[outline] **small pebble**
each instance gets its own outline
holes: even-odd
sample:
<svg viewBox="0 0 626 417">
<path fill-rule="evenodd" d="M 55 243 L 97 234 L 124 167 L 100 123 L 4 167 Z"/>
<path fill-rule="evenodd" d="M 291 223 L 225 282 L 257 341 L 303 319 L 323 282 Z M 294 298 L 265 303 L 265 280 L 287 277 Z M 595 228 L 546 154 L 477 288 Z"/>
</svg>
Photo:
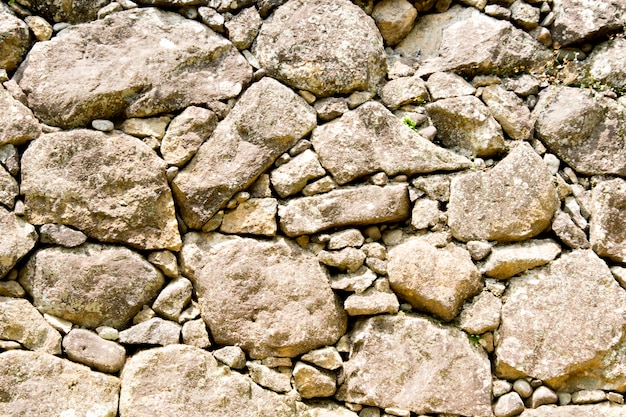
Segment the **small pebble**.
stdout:
<svg viewBox="0 0 626 417">
<path fill-rule="evenodd" d="M 519 379 L 514 382 L 513 386 L 513 390 L 517 392 L 520 396 L 520 397 L 525 399 L 531 396 L 533 392 L 533 390 L 529 382 L 524 379 Z"/>
<path fill-rule="evenodd" d="M 96 119 L 91 122 L 92 128 L 93 128 L 100 131 L 107 132 L 114 130 L 114 123 L 109 120 L 100 119 Z"/>
</svg>

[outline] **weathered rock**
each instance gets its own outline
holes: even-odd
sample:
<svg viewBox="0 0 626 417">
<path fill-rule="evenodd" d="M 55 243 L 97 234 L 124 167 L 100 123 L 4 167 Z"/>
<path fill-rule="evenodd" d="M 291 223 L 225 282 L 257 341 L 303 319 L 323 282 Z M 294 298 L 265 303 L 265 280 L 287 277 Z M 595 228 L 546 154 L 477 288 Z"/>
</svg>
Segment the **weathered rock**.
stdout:
<svg viewBox="0 0 626 417">
<path fill-rule="evenodd" d="M 503 306 L 498 345 L 496 349 L 496 375 L 510 379 L 528 376 L 540 379 L 554 389 L 560 389 L 567 381 L 568 377 L 588 370 L 598 377 L 597 383 L 624 384 L 626 376 L 622 367 L 614 367 L 609 375 L 602 379 L 602 363 L 616 354 L 612 351 L 622 339 L 625 320 L 626 294 L 614 279 L 605 263 L 590 251 L 574 251 L 554 261 L 548 266 L 530 271 L 525 275 L 511 279 L 506 300 Z M 577 322 L 576 326 L 568 325 L 573 321 Z M 584 322 L 578 319 L 585 316 Z"/>
<path fill-rule="evenodd" d="M 336 390 L 336 384 L 335 377 L 331 372 L 323 371 L 302 362 L 297 362 L 294 368 L 293 373 L 295 387 L 298 392 L 303 398 L 308 399 L 318 397 L 330 397 L 334 395 Z"/>
<path fill-rule="evenodd" d="M 26 293 L 22 286 L 16 281 L 0 281 L 0 296 L 7 297 L 20 298 L 24 298 Z"/>
<path fill-rule="evenodd" d="M 521 99 L 513 91 L 508 91 L 499 85 L 491 85 L 484 88 L 482 95 L 482 99 L 488 107 L 491 113 L 501 126 L 504 131 L 513 139 L 518 140 L 527 140 L 531 137 L 533 130 L 530 111 Z"/>
<path fill-rule="evenodd" d="M 341 94 L 348 94 L 357 90 L 374 90 L 386 74 L 385 56 L 383 46 L 383 40 L 373 20 L 357 6 L 347 0 L 318 0 L 314 2 L 303 0 L 290 0 L 275 11 L 271 20 L 265 22 L 255 42 L 253 52 L 269 75 L 282 81 L 294 88 L 308 91 L 320 97 Z"/>
<path fill-rule="evenodd" d="M 555 404 L 558 403 L 558 397 L 556 393 L 548 387 L 544 386 L 539 386 L 532 394 L 528 402 L 530 408 L 537 408 L 543 405 Z"/>
<path fill-rule="evenodd" d="M 0 206 L 0 278 L 2 278 L 12 267 L 34 247 L 38 237 L 34 227 L 4 208 Z"/>
<path fill-rule="evenodd" d="M 177 166 L 182 166 L 188 162 L 197 151 L 206 138 L 210 137 L 217 125 L 218 120 L 216 114 L 210 110 L 199 107 L 190 106 L 171 121 L 161 143 L 160 150 L 164 160 L 169 164 Z"/>
<path fill-rule="evenodd" d="M 43 313 L 51 314 L 85 327 L 94 328 L 104 325 L 119 328 L 124 326 L 140 311 L 141 306 L 155 297 L 163 284 L 163 275 L 138 254 L 126 248 L 93 244 L 87 244 L 80 247 L 71 249 L 55 247 L 37 251 L 30 259 L 20 274 L 20 282 L 32 297 L 34 305 Z"/>
<path fill-rule="evenodd" d="M 166 346 L 164 345 L 178 344 L 180 340 L 181 326 L 177 323 L 159 318 L 152 318 L 133 326 L 119 333 L 119 342 L 125 344 L 157 345 Z"/>
<path fill-rule="evenodd" d="M 511 20 L 524 29 L 530 31 L 534 29 L 538 26 L 540 18 L 540 9 L 529 4 L 521 0 L 515 0 L 511 6 L 509 7 L 511 11 Z"/>
<path fill-rule="evenodd" d="M 358 415 L 354 412 L 332 401 L 314 401 L 306 404 L 304 413 L 302 417 L 367 417 L 362 414 Z"/>
<path fill-rule="evenodd" d="M 362 267 L 353 273 L 335 275 L 330 278 L 330 282 L 331 288 L 339 290 L 350 291 L 361 293 L 371 286 L 378 276 L 370 269 L 366 267 Z"/>
<path fill-rule="evenodd" d="M 284 373 L 253 361 L 246 363 L 250 377 L 254 382 L 263 387 L 279 393 L 284 393 L 290 391 L 292 388 L 290 380 L 291 375 L 288 373 Z"/>
<path fill-rule="evenodd" d="M 17 181 L 13 177 L 4 167 L 0 165 L 0 203 L 10 209 L 13 208 L 15 199 L 19 192 L 19 187 Z"/>
<path fill-rule="evenodd" d="M 124 243 L 142 249 L 179 249 L 181 244 L 172 196 L 165 175 L 166 164 L 147 146 L 138 139 L 121 133 L 106 134 L 95 130 L 78 130 L 47 134 L 31 144 L 22 157 L 22 176 L 21 191 L 25 196 L 28 220 L 34 224 L 55 223 L 68 225 L 78 228 L 89 236 L 105 242 Z"/>
<path fill-rule="evenodd" d="M 473 95 L 476 91 L 476 88 L 471 85 L 462 77 L 456 74 L 449 72 L 435 72 L 429 76 L 426 84 L 432 99 L 435 100 L 450 98 L 461 96 Z"/>
<path fill-rule="evenodd" d="M 356 225 L 364 225 L 404 220 L 409 217 L 410 209 L 407 188 L 406 184 L 396 184 L 383 187 L 369 185 L 330 191 L 326 194 L 299 198 L 288 201 L 286 205 L 279 207 L 280 227 L 288 236 L 295 236 L 314 233 L 333 227 Z"/>
<path fill-rule="evenodd" d="M 52 36 L 53 30 L 52 26 L 43 18 L 39 16 L 26 16 L 25 21 L 34 35 L 38 41 L 45 41 L 49 40 Z"/>
<path fill-rule="evenodd" d="M 147 260 L 161 270 L 167 277 L 172 278 L 177 278 L 179 275 L 177 260 L 176 255 L 169 251 L 159 251 L 150 253 Z"/>
<path fill-rule="evenodd" d="M 302 249 L 296 244 L 282 238 L 271 241 L 258 241 L 247 238 L 232 237 L 216 234 L 204 234 L 190 233 L 185 236 L 185 242 L 181 254 L 183 269 L 194 282 L 203 316 L 216 343 L 241 346 L 253 359 L 271 356 L 292 357 L 318 347 L 333 344 L 342 336 L 346 328 L 346 316 L 330 287 L 327 275 L 313 254 Z"/>
<path fill-rule="evenodd" d="M 387 313 L 394 314 L 398 312 L 399 308 L 399 301 L 395 294 L 389 290 L 387 291 L 381 291 L 373 287 L 367 289 L 361 293 L 352 294 L 345 299 L 344 304 L 344 308 L 349 316 L 372 315 Z"/>
<path fill-rule="evenodd" d="M 482 288 L 481 276 L 466 250 L 453 244 L 449 244 L 443 248 L 437 248 L 426 240 L 418 237 L 413 237 L 389 250 L 388 276 L 392 289 L 403 299 L 407 301 L 416 309 L 430 313 L 446 321 L 452 320 L 459 312 L 465 300 L 477 294 Z"/>
<path fill-rule="evenodd" d="M 20 145 L 38 137 L 41 133 L 41 128 L 37 120 L 30 109 L 13 97 L 5 88 L 0 86 L 0 106 L 4 110 L 0 116 L 0 145 L 9 144 Z"/>
<path fill-rule="evenodd" d="M 125 349 L 117 343 L 103 339 L 95 333 L 82 329 L 73 329 L 63 338 L 63 348 L 65 353 L 69 359 L 86 365 L 98 371 L 110 373 L 116 373 L 123 367 L 126 359 Z"/>
<path fill-rule="evenodd" d="M 469 167 L 470 161 L 459 155 L 435 145 L 414 132 L 380 104 L 376 102 L 369 102 L 333 121 L 315 129 L 312 134 L 312 143 L 323 167 L 327 169 L 339 184 L 344 184 L 362 176 L 383 171 L 389 176 L 400 174 L 410 175 L 438 171 L 450 171 L 463 169 Z"/>
<path fill-rule="evenodd" d="M 500 299 L 488 291 L 484 291 L 472 300 L 472 301 L 461 313 L 459 317 L 459 327 L 463 330 L 470 334 L 482 334 L 487 332 L 496 330 L 500 323 L 500 316 L 502 303 Z"/>
<path fill-rule="evenodd" d="M 243 369 L 246 365 L 246 359 L 245 354 L 241 348 L 237 346 L 226 346 L 213 352 L 213 356 L 219 361 L 234 369 Z"/>
<path fill-rule="evenodd" d="M 63 225 L 53 224 L 43 224 L 40 229 L 40 242 L 58 245 L 66 247 L 76 247 L 86 242 L 87 236 L 83 233 Z"/>
<path fill-rule="evenodd" d="M 618 37 L 610 41 L 603 43 L 597 46 L 587 59 L 589 76 L 589 82 L 603 84 L 618 89 L 622 89 L 626 88 L 626 38 Z"/>
<path fill-rule="evenodd" d="M 188 166 L 179 173 L 172 183 L 174 194 L 180 207 L 183 219 L 189 227 L 199 229 L 236 193 L 252 185 L 259 175 L 269 168 L 279 156 L 287 151 L 300 139 L 314 128 L 316 123 L 316 112 L 301 98 L 288 88 L 268 76 L 246 90 L 230 113 L 218 126 L 210 139 L 203 144 Z"/>
<path fill-rule="evenodd" d="M 8 171 L 12 175 L 16 176 L 19 172 L 20 168 L 19 164 L 19 160 L 20 156 L 18 152 L 16 147 L 12 144 L 5 144 L 0 146 L 0 162 Z"/>
<path fill-rule="evenodd" d="M 310 150 L 306 150 L 295 157 L 288 162 L 273 170 L 271 174 L 271 179 L 272 185 L 279 196 L 283 198 L 299 192 L 305 187 L 308 181 L 322 177 L 327 173 L 321 166 L 315 153 Z"/>
<path fill-rule="evenodd" d="M 559 210 L 555 216 L 552 225 L 552 229 L 560 240 L 566 245 L 574 249 L 589 249 L 591 246 L 584 231 L 582 230 L 576 225 L 568 214 Z"/>
<path fill-rule="evenodd" d="M 229 36 L 229 40 L 240 50 L 248 49 L 256 37 L 261 27 L 261 18 L 255 7 L 250 7 L 240 12 L 227 22 L 225 24 Z"/>
<path fill-rule="evenodd" d="M 375 5 L 372 11 L 372 17 L 375 21 L 377 26 L 380 31 L 387 46 L 394 46 L 400 42 L 408 33 L 412 28 L 414 22 L 418 15 L 417 10 L 406 0 L 383 0 Z"/>
<path fill-rule="evenodd" d="M 555 406 L 543 406 L 536 409 L 526 409 L 519 417 L 595 417 L 599 416 L 606 417 L 620 417 L 623 415 L 625 407 L 613 404 L 605 403 L 606 404 L 594 405 L 589 405 L 583 406 L 579 405 Z"/>
<path fill-rule="evenodd" d="M 572 404 L 589 404 L 603 402 L 606 398 L 606 393 L 601 390 L 597 389 L 595 390 L 583 390 L 577 391 L 572 394 Z"/>
<path fill-rule="evenodd" d="M 346 271 L 349 273 L 354 273 L 361 268 L 366 258 L 366 256 L 363 251 L 350 247 L 335 251 L 322 251 L 318 253 L 317 258 L 320 263 L 336 268 L 342 271 Z"/>
<path fill-rule="evenodd" d="M 277 230 L 276 217 L 278 203 L 276 199 L 270 198 L 254 198 L 246 201 L 238 205 L 236 209 L 225 213 L 219 230 L 224 233 L 246 234 L 270 236 L 274 236 Z"/>
<path fill-rule="evenodd" d="M 448 222 L 453 236 L 462 241 L 479 240 L 516 241 L 528 239 L 544 231 L 550 224 L 554 213 L 558 206 L 558 200 L 550 171 L 542 159 L 537 155 L 529 144 L 523 142 L 516 147 L 499 163 L 491 171 L 471 173 L 454 178 L 451 184 L 450 201 L 448 205 Z"/>
<path fill-rule="evenodd" d="M 494 417 L 513 417 L 518 415 L 524 411 L 524 404 L 518 393 L 512 392 L 499 397 L 494 406 Z"/>
<path fill-rule="evenodd" d="M 487 417 L 491 417 L 491 375 L 489 361 L 485 353 L 472 345 L 464 332 L 457 329 L 436 324 L 424 318 L 415 316 L 385 315 L 358 321 L 350 336 L 352 343 L 349 361 L 344 363 L 345 381 L 336 395 L 339 400 L 384 408 L 391 407 L 409 410 L 417 414 L 434 413 L 448 413 Z"/>
<path fill-rule="evenodd" d="M 107 0 L 72 0 L 68 1 L 60 0 L 18 0 L 17 2 L 49 20 L 55 22 L 60 22 L 79 23 L 91 21 L 96 19 L 98 10 L 110 2 Z"/>
<path fill-rule="evenodd" d="M 555 259 L 561 252 L 560 246 L 552 240 L 547 239 L 545 240 L 530 240 L 525 242 L 508 245 L 499 245 L 492 248 L 491 253 L 482 267 L 480 271 L 488 276 L 500 279 L 506 279 L 532 268 L 546 264 Z"/>
<path fill-rule="evenodd" d="M 626 210 L 624 210 L 623 202 L 626 195 L 626 181 L 618 178 L 601 182 L 593 188 L 592 195 L 592 213 L 590 229 L 590 241 L 593 249 L 598 255 L 603 256 L 622 263 L 626 262 L 626 232 L 621 226 L 626 219 Z"/>
<path fill-rule="evenodd" d="M 30 106 L 36 115 L 47 124 L 66 128 L 85 126 L 95 119 L 110 119 L 116 116 L 143 117 L 181 109 L 189 105 L 236 97 L 251 79 L 252 71 L 246 60 L 228 41 L 198 22 L 185 19 L 181 15 L 152 8 L 140 8 L 111 14 L 102 20 L 70 27 L 48 42 L 36 43 L 14 77 L 27 95 Z M 118 70 L 110 71 L 110 62 L 115 62 Z"/>
<path fill-rule="evenodd" d="M 197 347 L 203 349 L 210 347 L 211 345 L 206 325 L 202 319 L 188 321 L 183 324 L 181 332 L 183 343 L 189 345 Z"/>
<path fill-rule="evenodd" d="M 166 318 L 175 321 L 177 321 L 184 308 L 191 300 L 193 288 L 191 282 L 187 279 L 183 277 L 172 279 L 168 284 L 159 294 L 152 306 L 153 310 L 157 313 Z"/>
<path fill-rule="evenodd" d="M 21 299 L 4 297 L 0 297 L 0 339 L 5 340 L 10 340 L 18 342 L 27 349 L 44 352 L 57 355 L 61 353 L 61 335 L 47 323 L 40 313 L 25 299 Z"/>
<path fill-rule="evenodd" d="M 34 417 L 71 416 L 116 417 L 118 408 L 119 378 L 92 371 L 87 367 L 41 352 L 32 352 L 16 350 L 0 354 L 0 384 L 3 400 L 0 404 L 0 414 L 10 416 L 30 416 Z"/>
<path fill-rule="evenodd" d="M 340 368 L 342 365 L 343 361 L 337 350 L 334 346 L 329 346 L 319 349 L 313 350 L 305 354 L 301 358 L 302 360 L 313 364 L 325 369 L 334 370 Z"/>
<path fill-rule="evenodd" d="M 403 77 L 392 80 L 385 84 L 381 89 L 379 93 L 384 104 L 389 108 L 394 110 L 404 105 L 429 101 L 429 97 L 425 82 L 418 76 L 411 77 Z"/>
<path fill-rule="evenodd" d="M 139 138 L 154 137 L 161 140 L 165 134 L 167 127 L 171 120 L 171 116 L 159 116 L 161 117 L 139 118 L 130 118 L 126 120 L 120 125 L 120 129 L 125 133 Z"/>
<path fill-rule="evenodd" d="M 552 8 L 555 18 L 551 29 L 551 33 L 557 45 L 566 46 L 575 43 L 587 41 L 623 27 L 626 16 L 626 4 L 618 0 L 607 0 L 599 2 L 590 2 L 583 0 L 554 0 Z"/>
<path fill-rule="evenodd" d="M 557 86 L 552 86 L 545 89 L 540 93 L 538 102 L 533 111 L 533 116 L 536 120 L 535 129 L 537 137 L 555 154 L 579 173 L 588 174 L 626 174 L 626 136 L 622 132 L 626 125 L 626 109 L 609 98 L 601 96 L 589 89 Z"/>
<path fill-rule="evenodd" d="M 519 394 L 521 398 L 525 398 L 524 399 L 528 398 L 532 395 L 533 391 L 533 387 L 531 386 L 530 382 L 525 379 L 518 379 L 514 382 L 513 386 L 513 390 Z"/>
<path fill-rule="evenodd" d="M 121 378 L 122 386 L 120 397 L 120 417 L 143 416 L 170 416 L 189 417 L 201 415 L 208 417 L 262 417 L 271 415 L 278 417 L 293 417 L 295 413 L 295 402 L 292 397 L 282 396 L 263 389 L 254 383 L 249 378 L 220 365 L 209 352 L 191 346 L 174 345 L 143 351 L 132 357 L 124 368 Z"/>
<path fill-rule="evenodd" d="M 347 229 L 332 234 L 327 244 L 327 249 L 332 250 L 342 249 L 346 247 L 361 247 L 365 240 L 361 232 L 357 229 Z"/>
<path fill-rule="evenodd" d="M 427 198 L 421 198 L 416 201 L 413 207 L 411 215 L 411 225 L 418 230 L 426 229 L 435 225 L 439 220 L 440 214 L 438 202 Z"/>
<path fill-rule="evenodd" d="M 8 71 L 13 71 L 20 64 L 30 45 L 30 34 L 28 26 L 21 20 L 12 14 L 3 3 L 0 7 L 0 37 L 4 41 L 0 45 L 0 68 L 4 69 Z"/>
<path fill-rule="evenodd" d="M 502 133 L 502 129 L 489 110 L 479 99 L 473 96 L 462 96 L 437 101 L 426 106 L 426 110 L 438 132 L 438 137 L 442 144 L 448 148 L 452 148 L 468 156 L 489 157 L 501 153 L 507 149 Z"/>
</svg>

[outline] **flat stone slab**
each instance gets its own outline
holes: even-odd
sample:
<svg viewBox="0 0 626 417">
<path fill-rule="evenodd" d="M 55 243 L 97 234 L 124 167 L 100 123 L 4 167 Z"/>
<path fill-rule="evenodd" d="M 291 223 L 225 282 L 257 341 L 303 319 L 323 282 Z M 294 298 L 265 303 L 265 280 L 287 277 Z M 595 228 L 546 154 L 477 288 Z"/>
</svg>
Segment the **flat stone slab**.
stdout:
<svg viewBox="0 0 626 417">
<path fill-rule="evenodd" d="M 519 243 L 508 245 L 501 245 L 495 246 L 491 249 L 491 253 L 481 268 L 481 272 L 490 277 L 501 279 L 506 279 L 532 268 L 544 265 L 555 259 L 562 252 L 559 244 L 554 241 L 549 239 L 543 240 L 531 240 Z"/>
</svg>

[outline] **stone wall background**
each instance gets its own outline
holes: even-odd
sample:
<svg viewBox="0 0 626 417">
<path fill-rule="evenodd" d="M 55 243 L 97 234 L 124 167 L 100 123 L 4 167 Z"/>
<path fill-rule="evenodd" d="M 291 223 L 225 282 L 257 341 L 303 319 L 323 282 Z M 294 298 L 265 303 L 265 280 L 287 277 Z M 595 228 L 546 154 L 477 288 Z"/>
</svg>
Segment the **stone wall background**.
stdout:
<svg viewBox="0 0 626 417">
<path fill-rule="evenodd" d="M 465 416 L 489 417 L 626 416 L 626 268 L 626 117 L 626 3 L 620 0 L 459 0 L 287 0 L 97 0 L 3 0 L 0 4 L 0 402 L 1 416 L 288 416 L 292 417 Z"/>
</svg>

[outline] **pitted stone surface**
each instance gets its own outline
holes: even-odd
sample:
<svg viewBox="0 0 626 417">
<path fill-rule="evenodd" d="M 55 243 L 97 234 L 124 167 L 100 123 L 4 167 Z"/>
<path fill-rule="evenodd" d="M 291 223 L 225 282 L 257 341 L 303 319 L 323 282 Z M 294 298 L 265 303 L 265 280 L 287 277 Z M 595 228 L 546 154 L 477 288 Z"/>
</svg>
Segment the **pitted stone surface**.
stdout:
<svg viewBox="0 0 626 417">
<path fill-rule="evenodd" d="M 592 82 L 597 82 L 611 86 L 617 89 L 622 89 L 626 88 L 626 39 L 621 36 L 610 41 L 601 44 L 595 48 L 588 58 L 589 74 Z"/>
<path fill-rule="evenodd" d="M 589 1 L 585 0 L 553 0 L 553 10 L 555 18 L 551 31 L 554 41 L 560 46 L 566 46 L 575 43 L 583 42 L 623 27 L 626 17 L 626 4 L 620 0 Z"/>
<path fill-rule="evenodd" d="M 41 133 L 41 129 L 38 121 L 34 116 L 31 110 L 19 101 L 14 98 L 6 89 L 0 86 L 0 106 L 3 110 L 0 116 L 0 145 L 9 144 L 20 145 L 38 137 Z"/>
<path fill-rule="evenodd" d="M 30 42 L 30 34 L 28 26 L 23 21 L 12 14 L 4 4 L 0 4 L 0 36 L 3 41 L 0 45 L 0 68 L 10 71 L 14 70 L 21 62 L 28 49 Z"/>
</svg>

